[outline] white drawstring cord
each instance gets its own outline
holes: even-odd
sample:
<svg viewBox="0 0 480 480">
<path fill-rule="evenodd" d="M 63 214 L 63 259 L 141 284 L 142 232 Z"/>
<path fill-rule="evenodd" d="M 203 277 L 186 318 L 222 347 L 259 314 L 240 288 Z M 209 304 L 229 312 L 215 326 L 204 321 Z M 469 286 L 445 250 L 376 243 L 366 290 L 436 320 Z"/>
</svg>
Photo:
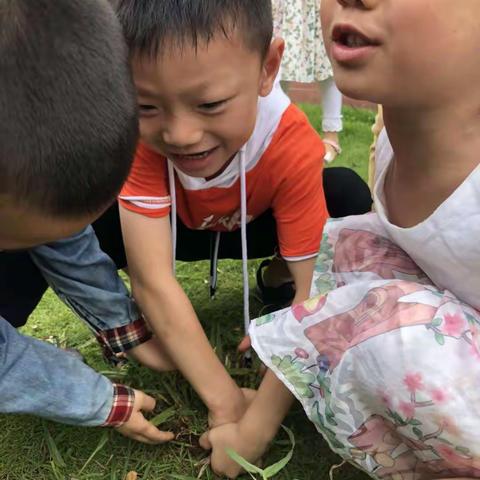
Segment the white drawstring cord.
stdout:
<svg viewBox="0 0 480 480">
<path fill-rule="evenodd" d="M 168 171 L 169 183 L 171 202 L 171 230 L 172 252 L 172 270 L 175 277 L 176 271 L 176 257 L 177 235 L 177 207 L 176 196 L 175 173 L 174 168 L 172 162 L 168 159 Z"/>
<path fill-rule="evenodd" d="M 210 261 L 211 262 L 210 267 L 210 298 L 213 299 L 216 293 L 218 273 L 217 269 L 218 265 L 218 258 L 221 232 L 215 232 L 215 241 Z"/>
<path fill-rule="evenodd" d="M 246 163 L 245 146 L 239 151 L 240 163 L 241 216 L 241 235 L 242 257 L 243 289 L 244 324 L 245 334 L 248 335 L 250 324 L 249 293 L 248 256 L 247 233 L 247 199 L 246 176 Z M 176 268 L 175 263 L 176 255 L 177 233 L 177 206 L 176 197 L 175 174 L 172 162 L 168 160 L 168 171 L 171 202 L 171 220 L 173 260 L 172 265 L 174 275 Z M 211 274 L 210 288 L 216 286 L 217 278 L 217 271 L 218 255 L 220 236 L 218 231 L 215 241 L 215 245 L 213 261 L 214 270 Z M 251 358 L 251 351 L 245 352 L 245 358 Z"/>
<path fill-rule="evenodd" d="M 243 285 L 244 323 L 245 334 L 248 335 L 250 324 L 249 297 L 249 286 L 248 263 L 247 229 L 247 199 L 246 176 L 246 162 L 245 145 L 240 151 L 240 178 L 241 200 L 241 233 L 242 255 Z M 251 358 L 251 352 L 247 351 L 245 355 L 247 359 Z"/>
</svg>

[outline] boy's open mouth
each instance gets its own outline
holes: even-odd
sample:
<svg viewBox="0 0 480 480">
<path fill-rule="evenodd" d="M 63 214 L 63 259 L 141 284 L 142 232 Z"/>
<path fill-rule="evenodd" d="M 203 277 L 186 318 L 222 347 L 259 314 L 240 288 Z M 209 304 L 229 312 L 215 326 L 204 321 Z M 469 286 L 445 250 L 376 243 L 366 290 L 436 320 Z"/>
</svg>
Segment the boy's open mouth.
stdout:
<svg viewBox="0 0 480 480">
<path fill-rule="evenodd" d="M 200 152 L 198 152 L 190 154 L 170 154 L 169 157 L 173 160 L 181 161 L 190 160 L 201 160 L 206 158 L 218 148 L 219 147 L 214 147 L 214 148 Z"/>
</svg>

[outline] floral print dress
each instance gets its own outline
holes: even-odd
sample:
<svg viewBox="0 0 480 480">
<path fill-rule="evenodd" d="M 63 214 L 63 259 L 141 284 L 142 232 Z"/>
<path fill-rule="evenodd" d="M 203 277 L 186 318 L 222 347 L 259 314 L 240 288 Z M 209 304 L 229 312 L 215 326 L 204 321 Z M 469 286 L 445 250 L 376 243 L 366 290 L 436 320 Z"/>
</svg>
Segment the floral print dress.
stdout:
<svg viewBox="0 0 480 480">
<path fill-rule="evenodd" d="M 320 19 L 320 0 L 273 0 L 273 7 L 275 30 L 275 35 L 283 37 L 286 45 L 281 74 L 281 79 L 287 81 L 310 82 L 323 81 L 333 76 L 333 71 L 325 50 Z"/>
<path fill-rule="evenodd" d="M 400 480 L 422 480 L 459 477 L 480 478 L 480 318 L 478 290 L 480 257 L 478 243 L 479 223 L 474 215 L 480 216 L 479 199 L 471 192 L 480 190 L 480 167 L 424 222 L 403 232 L 397 227 L 389 229 L 384 222 L 380 192 L 387 167 L 379 161 L 380 171 L 374 191 L 377 213 L 328 221 L 316 265 L 310 301 L 254 320 L 250 332 L 253 346 L 260 358 L 284 383 L 302 404 L 307 415 L 335 452 L 377 479 Z M 430 226 L 433 230 L 416 249 L 410 247 L 408 255 L 399 245 L 399 239 L 425 232 Z M 378 150 L 381 157 L 388 146 L 382 133 Z M 470 268 L 470 275 L 454 278 L 462 268 Z M 421 260 L 430 268 L 421 269 L 418 265 Z M 437 258 L 437 268 L 431 267 Z"/>
</svg>

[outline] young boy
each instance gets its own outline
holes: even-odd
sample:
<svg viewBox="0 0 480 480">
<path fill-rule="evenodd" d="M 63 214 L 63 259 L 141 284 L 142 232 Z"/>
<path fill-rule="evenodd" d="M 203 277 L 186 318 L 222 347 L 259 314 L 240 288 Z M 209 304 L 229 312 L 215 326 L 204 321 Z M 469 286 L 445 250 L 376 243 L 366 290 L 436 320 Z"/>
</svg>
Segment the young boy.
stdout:
<svg viewBox="0 0 480 480">
<path fill-rule="evenodd" d="M 131 174 L 120 194 L 120 214 L 134 296 L 164 348 L 165 357 L 178 367 L 209 408 L 211 424 L 216 425 L 239 416 L 244 408 L 244 399 L 212 350 L 187 297 L 175 279 L 172 263 L 174 259 L 195 260 L 213 257 L 212 277 L 216 277 L 216 258 L 242 258 L 244 262 L 244 293 L 248 300 L 247 258 L 272 256 L 278 247 L 278 257 L 259 281 L 274 289 L 293 279 L 295 292 L 286 301 L 302 301 L 308 297 L 314 265 L 327 213 L 322 183 L 344 190 L 343 197 L 350 195 L 352 205 L 358 200 L 359 208 L 349 207 L 340 214 L 365 212 L 371 206 L 368 190 L 361 180 L 344 171 L 329 170 L 328 182 L 322 178 L 323 143 L 303 114 L 292 104 L 275 83 L 283 52 L 282 39 L 272 39 L 271 2 L 266 0 L 215 0 L 159 1 L 119 0 L 116 7 L 129 45 L 140 110 L 141 140 Z M 351 185 L 340 184 L 343 174 Z"/>
<path fill-rule="evenodd" d="M 135 100 L 120 27 L 108 3 L 101 0 L 13 0 L 0 3 L 0 250 L 24 249 L 76 233 L 102 213 L 118 192 L 129 171 L 138 133 Z M 0 413 L 28 413 L 71 424 L 89 426 L 99 425 L 116 426 L 123 434 L 148 443 L 157 443 L 170 439 L 171 435 L 159 431 L 145 420 L 141 411 L 154 409 L 154 400 L 143 393 L 111 382 L 82 363 L 76 357 L 47 344 L 20 334 L 0 316 Z"/>
<path fill-rule="evenodd" d="M 270 369 L 250 407 L 239 423 L 220 427 L 202 437 L 203 447 L 213 447 L 212 466 L 216 472 L 235 479 L 241 469 L 224 451 L 229 447 L 249 461 L 256 461 L 270 443 L 294 396 L 334 452 L 375 479 L 480 479 L 480 393 L 478 387 L 480 375 L 480 297 L 480 246 L 480 167 L 480 56 L 480 2 L 475 0 L 321 0 L 325 38 L 339 88 L 349 96 L 383 105 L 385 128 L 377 139 L 374 195 L 376 212 L 328 223 L 318 261 L 322 277 L 321 290 L 314 280 L 311 292 L 318 297 L 251 323 L 252 344 L 262 360 Z"/>
</svg>

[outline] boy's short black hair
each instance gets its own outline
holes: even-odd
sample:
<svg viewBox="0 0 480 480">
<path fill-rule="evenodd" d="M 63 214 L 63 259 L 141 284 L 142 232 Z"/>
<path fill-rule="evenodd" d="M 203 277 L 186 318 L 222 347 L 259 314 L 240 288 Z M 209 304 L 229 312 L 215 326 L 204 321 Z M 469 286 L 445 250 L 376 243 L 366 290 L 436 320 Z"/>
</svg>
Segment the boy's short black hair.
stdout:
<svg viewBox="0 0 480 480">
<path fill-rule="evenodd" d="M 272 39 L 273 31 L 272 8 L 271 0 L 112 0 L 114 4 L 123 27 L 127 42 L 132 53 L 146 55 L 154 58 L 166 48 L 173 46 L 182 48 L 186 45 L 191 45 L 196 48 L 200 41 L 208 42 L 220 32 L 228 38 L 233 29 L 240 33 L 247 47 L 255 51 L 259 51 L 263 58 L 266 54 Z"/>
<path fill-rule="evenodd" d="M 128 65 L 128 55 L 120 25 L 108 0 L 0 0 L 0 196 L 7 196 L 16 203 L 50 215 L 79 216 L 98 212 L 112 202 L 129 172 L 138 136 L 137 110 L 133 84 Z"/>
</svg>

